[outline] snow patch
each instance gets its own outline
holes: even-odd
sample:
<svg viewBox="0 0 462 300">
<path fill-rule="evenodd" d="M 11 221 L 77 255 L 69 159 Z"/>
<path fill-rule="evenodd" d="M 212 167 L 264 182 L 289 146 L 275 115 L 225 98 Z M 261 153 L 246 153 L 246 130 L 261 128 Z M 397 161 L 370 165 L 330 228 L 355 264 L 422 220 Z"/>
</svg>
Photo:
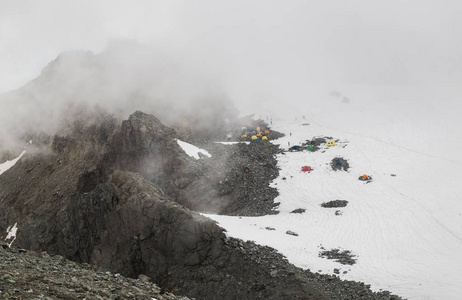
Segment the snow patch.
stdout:
<svg viewBox="0 0 462 300">
<path fill-rule="evenodd" d="M 18 160 L 24 155 L 26 151 L 23 151 L 18 157 L 10 161 L 7 161 L 1 164 L 0 165 L 0 175 L 15 165 Z"/>
<path fill-rule="evenodd" d="M 245 142 L 214 142 L 217 143 L 225 145 L 232 145 L 242 143 L 248 144 L 247 145 L 251 143 L 247 141 L 243 141 Z"/>
<path fill-rule="evenodd" d="M 11 247 L 12 243 L 15 241 L 17 233 L 18 227 L 16 222 L 13 226 L 9 226 L 6 231 L 7 233 L 7 237 L 6 235 L 5 241 L 9 242 L 8 241 L 8 240 L 13 239 L 9 243 L 8 246 Z"/>
<path fill-rule="evenodd" d="M 176 139 L 177 142 L 179 146 L 183 149 L 186 154 L 196 159 L 200 159 L 199 153 L 200 153 L 208 157 L 211 157 L 211 154 L 207 151 L 203 149 L 201 149 L 191 144 L 184 142 L 180 140 Z"/>
</svg>

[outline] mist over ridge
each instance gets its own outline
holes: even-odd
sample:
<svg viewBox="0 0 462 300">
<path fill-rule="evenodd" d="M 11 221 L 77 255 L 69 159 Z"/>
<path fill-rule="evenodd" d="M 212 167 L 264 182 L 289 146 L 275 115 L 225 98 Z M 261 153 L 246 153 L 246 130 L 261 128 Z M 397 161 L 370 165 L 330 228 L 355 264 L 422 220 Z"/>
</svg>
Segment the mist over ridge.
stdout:
<svg viewBox="0 0 462 300">
<path fill-rule="evenodd" d="M 64 52 L 46 66 L 38 77 L 19 89 L 0 95 L 0 99 L 3 108 L 0 113 L 0 136 L 3 150 L 24 142 L 21 138 L 30 131 L 37 133 L 53 134 L 62 127 L 68 126 L 78 119 L 89 122 L 100 115 L 109 114 L 119 119 L 126 118 L 137 109 L 156 115 L 161 121 L 170 126 L 178 125 L 193 126 L 198 129 L 209 127 L 228 118 L 236 117 L 235 108 L 217 80 L 207 76 L 189 62 L 182 63 L 182 59 L 147 45 L 128 40 L 119 40 L 110 43 L 105 51 L 97 54 L 87 51 L 72 51 Z"/>
</svg>

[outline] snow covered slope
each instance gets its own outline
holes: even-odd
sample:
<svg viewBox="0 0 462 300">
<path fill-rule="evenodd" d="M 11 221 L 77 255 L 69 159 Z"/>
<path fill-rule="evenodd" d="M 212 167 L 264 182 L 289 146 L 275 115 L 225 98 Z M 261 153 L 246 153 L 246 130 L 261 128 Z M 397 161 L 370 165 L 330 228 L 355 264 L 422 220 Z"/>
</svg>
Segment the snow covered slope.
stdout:
<svg viewBox="0 0 462 300">
<path fill-rule="evenodd" d="M 236 217 L 209 215 L 227 229 L 229 235 L 276 248 L 297 266 L 325 273 L 333 273 L 334 268 L 340 269 L 340 278 L 367 282 L 374 290 L 383 289 L 410 299 L 462 299 L 462 257 L 462 178 L 460 170 L 462 163 L 457 155 L 462 148 L 460 138 L 462 128 L 457 105 L 438 106 L 437 102 L 425 101 L 428 106 L 422 107 L 418 101 L 398 101 L 400 97 L 418 97 L 417 92 L 387 94 L 389 101 L 372 101 L 366 91 L 352 88 L 347 96 L 337 93 L 307 107 L 286 110 L 290 114 L 281 117 L 282 109 L 276 114 L 268 111 L 273 120 L 273 128 L 287 135 L 277 141 L 284 149 L 316 136 L 331 136 L 340 142 L 335 146 L 316 152 L 289 152 L 278 157 L 280 176 L 271 184 L 279 189 L 280 195 L 274 202 L 280 202 L 278 215 L 259 217 Z M 322 246 L 326 249 L 338 248 L 352 251 L 358 262 L 350 267 L 318 256 Z M 350 165 L 348 172 L 331 170 L 330 161 L 337 155 L 347 159 Z M 319 204 L 337 199 L 348 200 L 348 205 L 343 208 L 323 208 Z M 374 180 L 367 184 L 357 179 L 364 173 L 372 175 Z M 299 172 L 303 165 L 309 165 L 315 169 L 309 173 Z M 289 213 L 298 208 L 306 209 L 303 214 Z M 285 234 L 289 230 L 295 232 L 298 236 Z M 444 103 L 456 103 L 450 99 Z M 337 209 L 342 215 L 335 215 Z"/>
</svg>

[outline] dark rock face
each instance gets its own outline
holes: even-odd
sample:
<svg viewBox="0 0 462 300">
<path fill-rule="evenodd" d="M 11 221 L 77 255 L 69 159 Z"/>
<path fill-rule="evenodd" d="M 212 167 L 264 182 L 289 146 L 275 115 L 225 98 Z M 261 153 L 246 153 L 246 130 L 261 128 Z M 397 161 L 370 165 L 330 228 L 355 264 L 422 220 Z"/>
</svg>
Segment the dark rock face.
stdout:
<svg viewBox="0 0 462 300">
<path fill-rule="evenodd" d="M 88 261 L 109 270 L 116 270 L 128 276 L 136 276 L 140 274 L 149 274 L 155 282 L 163 282 L 170 276 L 174 269 L 180 266 L 199 266 L 209 255 L 218 260 L 225 237 L 221 229 L 211 220 L 191 211 L 172 201 L 162 194 L 161 190 L 137 174 L 124 171 L 114 171 L 109 177 L 108 182 L 100 186 L 91 193 L 81 195 L 73 200 L 67 215 L 60 216 L 61 220 L 70 219 L 74 221 L 66 223 L 59 238 L 62 252 L 68 257 L 84 261 Z M 71 249 L 68 239 L 75 236 L 85 237 L 88 245 L 75 245 Z"/>
</svg>

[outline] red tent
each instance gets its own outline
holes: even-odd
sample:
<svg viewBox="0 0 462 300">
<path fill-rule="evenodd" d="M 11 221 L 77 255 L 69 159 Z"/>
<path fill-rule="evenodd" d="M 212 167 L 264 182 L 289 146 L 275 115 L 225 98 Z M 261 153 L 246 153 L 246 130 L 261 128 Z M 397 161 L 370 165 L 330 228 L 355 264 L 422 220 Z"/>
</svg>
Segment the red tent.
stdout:
<svg viewBox="0 0 462 300">
<path fill-rule="evenodd" d="M 301 170 L 303 172 L 311 172 L 309 171 L 314 170 L 309 166 L 303 166 Z"/>
</svg>

